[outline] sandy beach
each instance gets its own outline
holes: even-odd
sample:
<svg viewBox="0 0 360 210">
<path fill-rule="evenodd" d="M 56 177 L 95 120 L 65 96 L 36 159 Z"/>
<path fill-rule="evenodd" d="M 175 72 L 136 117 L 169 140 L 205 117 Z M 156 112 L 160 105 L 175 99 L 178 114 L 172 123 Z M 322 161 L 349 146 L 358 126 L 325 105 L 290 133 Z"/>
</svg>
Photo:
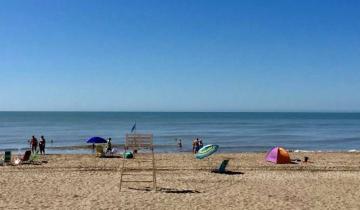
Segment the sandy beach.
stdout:
<svg viewBox="0 0 360 210">
<path fill-rule="evenodd" d="M 119 192 L 120 166 L 123 160 L 119 158 L 97 158 L 92 155 L 50 155 L 41 158 L 47 162 L 40 165 L 0 166 L 1 177 L 0 209 L 225 209 L 272 209 L 276 208 L 285 209 L 360 209 L 360 153 L 291 153 L 291 157 L 301 159 L 305 156 L 310 157 L 310 163 L 275 165 L 264 161 L 264 153 L 214 154 L 210 160 L 196 160 L 190 153 L 180 153 L 176 154 L 156 154 L 158 192 L 152 192 L 149 188 L 152 184 L 125 183 L 123 190 Z M 209 169 L 219 164 L 224 158 L 231 158 L 227 169 L 235 173 L 232 175 L 209 173 Z M 137 171 L 139 164 L 130 161 L 130 168 L 132 173 L 146 173 L 150 171 Z"/>
</svg>

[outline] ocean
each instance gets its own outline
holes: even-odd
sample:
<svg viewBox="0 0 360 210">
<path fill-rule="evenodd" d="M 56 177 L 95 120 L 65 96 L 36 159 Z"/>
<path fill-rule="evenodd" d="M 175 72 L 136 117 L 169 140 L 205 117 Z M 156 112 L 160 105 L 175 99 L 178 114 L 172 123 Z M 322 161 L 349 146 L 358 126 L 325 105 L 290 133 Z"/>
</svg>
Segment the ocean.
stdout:
<svg viewBox="0 0 360 210">
<path fill-rule="evenodd" d="M 47 139 L 48 153 L 90 153 L 87 149 L 77 150 L 65 149 L 69 147 L 86 145 L 86 140 L 93 136 L 99 136 L 105 138 L 111 137 L 114 144 L 124 144 L 125 133 L 129 133 L 135 122 L 138 133 L 153 133 L 157 152 L 187 152 L 192 150 L 191 142 L 195 138 L 201 138 L 205 144 L 219 144 L 221 152 L 266 151 L 275 146 L 281 146 L 294 151 L 355 151 L 360 150 L 360 113 L 296 113 L 274 112 L 239 112 L 235 113 L 195 112 L 0 112 L 0 151 L 9 150 L 24 150 L 29 147 L 28 141 L 34 134 L 38 139 L 42 134 Z M 179 149 L 176 145 L 176 139 L 182 139 L 183 148 Z"/>
</svg>

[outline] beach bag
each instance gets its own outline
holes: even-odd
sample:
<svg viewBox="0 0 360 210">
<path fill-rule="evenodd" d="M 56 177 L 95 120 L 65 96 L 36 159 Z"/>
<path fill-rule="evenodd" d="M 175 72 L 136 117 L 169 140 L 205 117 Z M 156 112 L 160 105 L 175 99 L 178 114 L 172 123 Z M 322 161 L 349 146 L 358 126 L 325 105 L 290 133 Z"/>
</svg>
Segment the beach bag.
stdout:
<svg viewBox="0 0 360 210">
<path fill-rule="evenodd" d="M 131 152 L 124 152 L 123 154 L 123 158 L 129 159 L 133 158 L 133 153 Z"/>
</svg>

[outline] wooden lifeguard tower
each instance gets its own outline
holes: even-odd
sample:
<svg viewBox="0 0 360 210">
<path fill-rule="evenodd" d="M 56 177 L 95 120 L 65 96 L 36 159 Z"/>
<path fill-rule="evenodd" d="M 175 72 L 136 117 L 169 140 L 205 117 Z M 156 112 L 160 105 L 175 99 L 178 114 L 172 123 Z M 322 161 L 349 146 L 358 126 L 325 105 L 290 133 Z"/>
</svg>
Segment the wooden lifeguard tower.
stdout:
<svg viewBox="0 0 360 210">
<path fill-rule="evenodd" d="M 125 143 L 124 148 L 125 152 L 133 150 L 134 159 L 126 159 L 124 156 L 123 159 L 121 170 L 119 190 L 120 192 L 122 188 L 123 182 L 146 182 L 153 183 L 153 190 L 156 191 L 156 170 L 154 153 L 153 136 L 152 134 L 140 134 L 136 133 L 132 134 L 126 134 Z M 131 170 L 128 166 L 129 162 L 138 163 L 138 170 Z M 152 180 L 137 180 L 133 177 L 139 177 L 139 175 L 144 177 L 148 176 L 152 176 Z M 146 162 L 151 163 L 151 167 L 143 168 L 142 163 Z M 153 172 L 151 174 L 147 173 L 135 173 L 138 171 L 149 171 L 149 170 Z M 126 180 L 124 176 L 131 176 L 134 178 L 131 180 Z"/>
</svg>

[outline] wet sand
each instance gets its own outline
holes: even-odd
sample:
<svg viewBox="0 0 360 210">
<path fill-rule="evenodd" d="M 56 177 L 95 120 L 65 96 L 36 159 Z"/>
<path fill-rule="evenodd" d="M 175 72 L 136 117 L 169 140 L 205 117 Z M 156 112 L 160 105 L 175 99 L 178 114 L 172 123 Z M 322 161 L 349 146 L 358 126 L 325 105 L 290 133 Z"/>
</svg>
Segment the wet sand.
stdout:
<svg viewBox="0 0 360 210">
<path fill-rule="evenodd" d="M 265 153 L 252 153 L 218 154 L 213 155 L 210 160 L 197 160 L 189 153 L 177 154 L 156 154 L 157 176 L 157 192 L 152 192 L 150 183 L 125 183 L 121 192 L 119 192 L 120 167 L 123 160 L 119 158 L 97 158 L 92 155 L 49 155 L 40 159 L 47 162 L 40 165 L 0 166 L 0 209 L 226 209 L 272 209 L 276 208 L 285 209 L 360 209 L 360 153 L 291 153 L 291 158 L 303 159 L 305 155 L 309 157 L 311 162 L 307 163 L 276 165 L 264 161 Z M 225 157 L 230 159 L 228 169 L 234 174 L 230 175 L 210 173 L 210 169 L 218 165 Z M 150 173 L 145 164 L 142 167 L 143 171 L 136 170 L 139 165 L 134 160 L 130 160 L 130 173 Z M 135 176 L 139 179 L 145 179 L 150 177 Z M 134 175 L 126 179 L 134 179 Z"/>
</svg>

